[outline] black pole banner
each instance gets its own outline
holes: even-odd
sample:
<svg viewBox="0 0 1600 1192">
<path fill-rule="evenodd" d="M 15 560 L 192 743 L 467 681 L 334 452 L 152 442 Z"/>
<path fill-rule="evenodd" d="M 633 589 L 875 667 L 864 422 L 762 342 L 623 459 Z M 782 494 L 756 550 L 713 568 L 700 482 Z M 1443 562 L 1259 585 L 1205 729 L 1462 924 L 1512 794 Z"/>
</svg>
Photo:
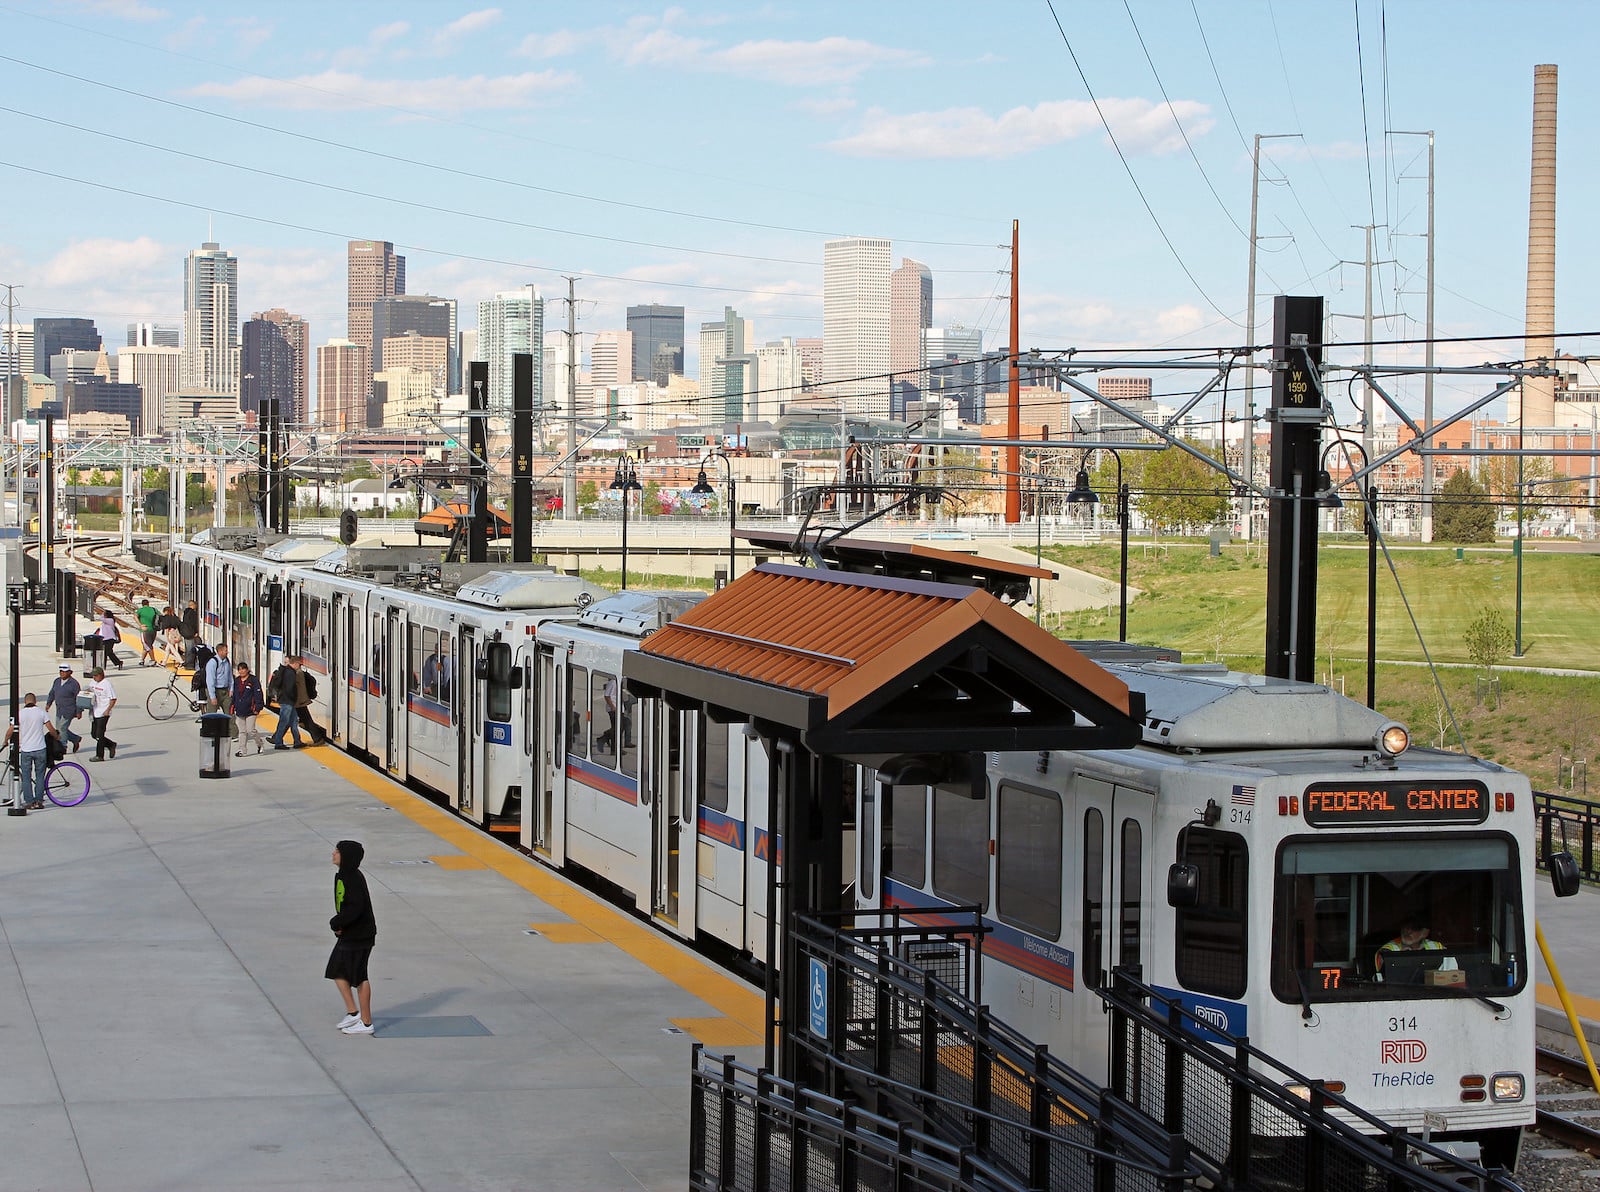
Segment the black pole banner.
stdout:
<svg viewBox="0 0 1600 1192">
<path fill-rule="evenodd" d="M 475 361 L 471 363 L 468 418 L 469 471 L 472 481 L 469 487 L 471 501 L 468 540 L 468 562 L 487 562 L 488 523 L 487 413 L 487 392 L 488 370 L 487 362 Z"/>
<path fill-rule="evenodd" d="M 533 443 L 533 356 L 528 353 L 516 353 L 513 357 L 512 422 L 512 497 L 510 513 L 512 528 L 512 562 L 531 563 L 532 556 L 534 507 L 532 465 Z"/>
</svg>

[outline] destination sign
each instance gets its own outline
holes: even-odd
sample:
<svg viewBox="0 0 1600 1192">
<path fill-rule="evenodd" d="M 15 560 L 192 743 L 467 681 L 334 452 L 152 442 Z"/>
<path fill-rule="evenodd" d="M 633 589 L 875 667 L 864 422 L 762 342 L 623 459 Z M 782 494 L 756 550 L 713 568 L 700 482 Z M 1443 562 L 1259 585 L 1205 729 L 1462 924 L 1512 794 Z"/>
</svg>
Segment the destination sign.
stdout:
<svg viewBox="0 0 1600 1192">
<path fill-rule="evenodd" d="M 1304 797 L 1304 814 L 1307 824 L 1323 827 L 1389 826 L 1407 824 L 1480 824 L 1486 821 L 1490 804 L 1489 790 L 1481 783 L 1466 780 L 1438 783 L 1393 782 L 1364 784 L 1324 783 L 1307 787 Z"/>
</svg>

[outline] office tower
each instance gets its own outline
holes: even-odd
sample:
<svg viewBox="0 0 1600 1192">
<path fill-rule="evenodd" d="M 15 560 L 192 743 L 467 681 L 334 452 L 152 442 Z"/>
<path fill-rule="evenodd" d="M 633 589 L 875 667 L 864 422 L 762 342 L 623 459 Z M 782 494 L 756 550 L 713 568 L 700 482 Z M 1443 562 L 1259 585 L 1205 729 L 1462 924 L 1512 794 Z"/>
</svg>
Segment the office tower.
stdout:
<svg viewBox="0 0 1600 1192">
<path fill-rule="evenodd" d="M 137 346 L 123 348 L 117 355 L 117 380 L 123 384 L 134 384 L 140 387 L 142 398 L 139 434 L 157 435 L 162 429 L 161 419 L 166 397 L 179 390 L 181 350 L 175 346 Z"/>
<path fill-rule="evenodd" d="M 460 392 L 459 358 L 456 353 L 457 307 L 455 300 L 426 295 L 396 295 L 376 300 L 372 305 L 372 369 L 389 368 L 384 362 L 382 347 L 385 340 L 414 332 L 426 337 L 445 341 L 447 360 L 439 383 L 444 394 Z"/>
<path fill-rule="evenodd" d="M 518 353 L 532 353 L 534 357 L 533 379 L 535 390 L 533 399 L 536 410 L 543 404 L 542 358 L 544 346 L 544 302 L 534 287 L 527 289 L 497 293 L 491 300 L 480 301 L 478 305 L 478 356 L 488 363 L 489 381 L 487 400 L 489 407 L 508 411 L 512 403 L 512 357 Z M 562 385 L 560 405 L 564 410 L 566 387 Z"/>
<path fill-rule="evenodd" d="M 389 373 L 407 370 L 426 380 L 426 395 L 429 399 L 428 408 L 435 411 L 449 393 L 445 383 L 450 358 L 449 339 L 427 336 L 415 331 L 409 331 L 401 335 L 388 337 L 381 342 L 382 354 L 377 371 Z M 391 386 L 389 400 L 394 401 L 395 393 Z M 413 382 L 408 382 L 408 392 L 416 387 Z"/>
<path fill-rule="evenodd" d="M 632 377 L 639 380 L 648 379 L 653 385 L 665 386 L 672 375 L 683 375 L 685 338 L 684 307 L 650 304 L 627 307 L 627 329 L 633 334 Z"/>
<path fill-rule="evenodd" d="M 258 317 L 245 322 L 242 332 L 240 375 L 240 408 L 243 413 L 259 415 L 264 400 L 276 400 L 281 417 L 291 420 L 295 397 L 294 354 L 281 325 L 270 320 Z"/>
<path fill-rule="evenodd" d="M 310 414 L 308 384 L 312 357 L 308 321 L 281 308 L 274 308 L 257 314 L 252 317 L 273 323 L 278 326 L 290 350 L 292 358 L 292 400 L 280 409 L 281 416 L 288 423 L 303 423 L 309 421 Z"/>
<path fill-rule="evenodd" d="M 68 348 L 83 351 L 98 351 L 103 343 L 93 320 L 84 318 L 35 318 L 33 324 L 33 372 L 50 377 L 51 358 Z"/>
<path fill-rule="evenodd" d="M 392 243 L 366 240 L 351 240 L 347 246 L 347 340 L 366 348 L 370 374 L 372 358 L 372 332 L 373 304 L 381 299 L 406 293 L 405 258 L 396 254 Z"/>
<path fill-rule="evenodd" d="M 80 427 L 95 424 L 108 431 L 120 424 L 91 416 L 96 415 L 127 419 L 128 434 L 136 436 L 148 433 L 144 428 L 143 391 L 137 384 L 115 382 L 100 376 L 92 376 L 86 379 L 73 379 L 62 383 L 63 407 L 70 422 L 80 423 Z"/>
<path fill-rule="evenodd" d="M 824 342 L 821 338 L 801 338 L 795 340 L 795 346 L 800 356 L 800 363 L 802 383 L 805 389 L 813 390 L 820 386 L 823 366 Z"/>
<path fill-rule="evenodd" d="M 894 374 L 891 398 L 891 417 L 904 418 L 906 402 L 919 398 L 923 384 L 924 334 L 932 325 L 933 284 L 931 272 L 925 264 L 903 257 L 900 267 L 892 272 L 890 279 L 890 369 Z"/>
<path fill-rule="evenodd" d="M 367 422 L 366 400 L 372 373 L 369 347 L 346 340 L 331 340 L 317 349 L 317 385 L 318 405 L 316 423 L 323 429 L 337 433 L 365 429 Z"/>
<path fill-rule="evenodd" d="M 182 384 L 186 391 L 237 394 L 238 339 L 237 260 L 216 243 L 207 242 L 187 256 L 184 267 L 184 327 L 181 364 Z"/>
<path fill-rule="evenodd" d="M 150 347 L 154 346 L 178 348 L 180 344 L 180 328 L 175 325 L 146 322 L 127 323 L 127 338 L 125 347 Z"/>
<path fill-rule="evenodd" d="M 579 389 L 582 385 L 581 378 L 572 377 L 569 365 L 573 363 L 570 351 L 571 339 L 564 329 L 543 330 L 542 337 L 543 346 L 539 373 L 542 392 L 545 396 L 549 411 L 566 411 L 568 400 L 569 380 L 577 380 Z M 587 408 L 580 397 L 579 402 L 580 413 L 585 412 Z"/>
<path fill-rule="evenodd" d="M 803 386 L 800 353 L 792 337 L 784 337 L 779 341 L 771 342 L 755 350 L 758 388 L 746 401 L 745 416 L 746 421 L 776 421 L 789 403 L 800 400 Z"/>
<path fill-rule="evenodd" d="M 614 386 L 630 384 L 637 375 L 632 371 L 634 358 L 634 335 L 628 331 L 609 330 L 595 333 L 591 346 L 590 384 L 598 386 Z"/>
<path fill-rule="evenodd" d="M 475 329 L 458 331 L 456 356 L 459 373 L 450 392 L 452 395 L 461 393 L 466 362 L 482 359 L 477 354 L 478 333 Z"/>
<path fill-rule="evenodd" d="M 751 338 L 750 322 L 739 317 L 733 307 L 726 307 L 723 322 L 702 324 L 700 334 L 700 407 L 702 419 L 709 423 L 735 423 L 745 418 L 745 396 L 757 390 L 756 361 L 747 346 Z"/>
<path fill-rule="evenodd" d="M 36 371 L 34 355 L 34 331 L 31 324 L 0 322 L 0 377 L 27 375 Z"/>
<path fill-rule="evenodd" d="M 886 239 L 848 238 L 824 243 L 824 348 L 823 381 L 842 402 L 844 410 L 852 414 L 886 416 L 889 409 L 890 274 L 891 242 Z"/>
<path fill-rule="evenodd" d="M 981 423 L 985 418 L 983 346 L 981 330 L 956 326 L 944 329 L 931 328 L 924 332 L 926 373 L 923 394 L 927 396 L 941 396 L 945 410 L 955 409 L 963 421 Z"/>
</svg>

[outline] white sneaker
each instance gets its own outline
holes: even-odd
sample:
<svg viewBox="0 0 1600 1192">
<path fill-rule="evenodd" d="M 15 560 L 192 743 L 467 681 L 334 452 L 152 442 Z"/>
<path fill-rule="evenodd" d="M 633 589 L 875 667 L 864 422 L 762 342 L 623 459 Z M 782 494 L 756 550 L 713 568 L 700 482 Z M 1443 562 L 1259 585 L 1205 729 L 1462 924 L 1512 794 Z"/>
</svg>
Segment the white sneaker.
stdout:
<svg viewBox="0 0 1600 1192">
<path fill-rule="evenodd" d="M 361 1021 L 358 1013 L 347 1013 L 337 1024 L 337 1029 L 342 1031 L 355 1024 Z"/>
<path fill-rule="evenodd" d="M 363 1023 L 358 1019 L 350 1025 L 342 1028 L 342 1033 L 349 1035 L 355 1035 L 370 1034 L 374 1033 L 374 1026 L 371 1024 Z"/>
</svg>

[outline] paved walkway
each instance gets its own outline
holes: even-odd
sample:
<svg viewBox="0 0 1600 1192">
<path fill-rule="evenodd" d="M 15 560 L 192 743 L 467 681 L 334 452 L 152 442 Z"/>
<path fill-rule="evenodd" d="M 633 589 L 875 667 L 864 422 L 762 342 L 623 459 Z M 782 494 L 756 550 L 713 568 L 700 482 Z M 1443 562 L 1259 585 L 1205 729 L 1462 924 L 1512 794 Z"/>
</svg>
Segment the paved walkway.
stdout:
<svg viewBox="0 0 1600 1192">
<path fill-rule="evenodd" d="M 199 779 L 197 728 L 189 716 L 153 723 L 142 708 L 160 673 L 130 666 L 112 677 L 120 695 L 110 734 L 121 744 L 116 760 L 87 767 L 95 786 L 86 804 L 0 820 L 0 1190 L 76 1190 L 682 1189 L 687 1181 L 689 1049 L 696 1034 L 722 1051 L 757 1042 L 760 995 L 659 935 L 328 748 L 236 758 L 230 780 Z M 348 1038 L 334 1029 L 343 1007 L 321 972 L 331 943 L 331 848 L 342 837 L 363 840 L 380 933 L 373 960 L 375 1036 Z M 22 684 L 43 693 L 55 666 L 44 618 L 28 618 Z"/>
</svg>

